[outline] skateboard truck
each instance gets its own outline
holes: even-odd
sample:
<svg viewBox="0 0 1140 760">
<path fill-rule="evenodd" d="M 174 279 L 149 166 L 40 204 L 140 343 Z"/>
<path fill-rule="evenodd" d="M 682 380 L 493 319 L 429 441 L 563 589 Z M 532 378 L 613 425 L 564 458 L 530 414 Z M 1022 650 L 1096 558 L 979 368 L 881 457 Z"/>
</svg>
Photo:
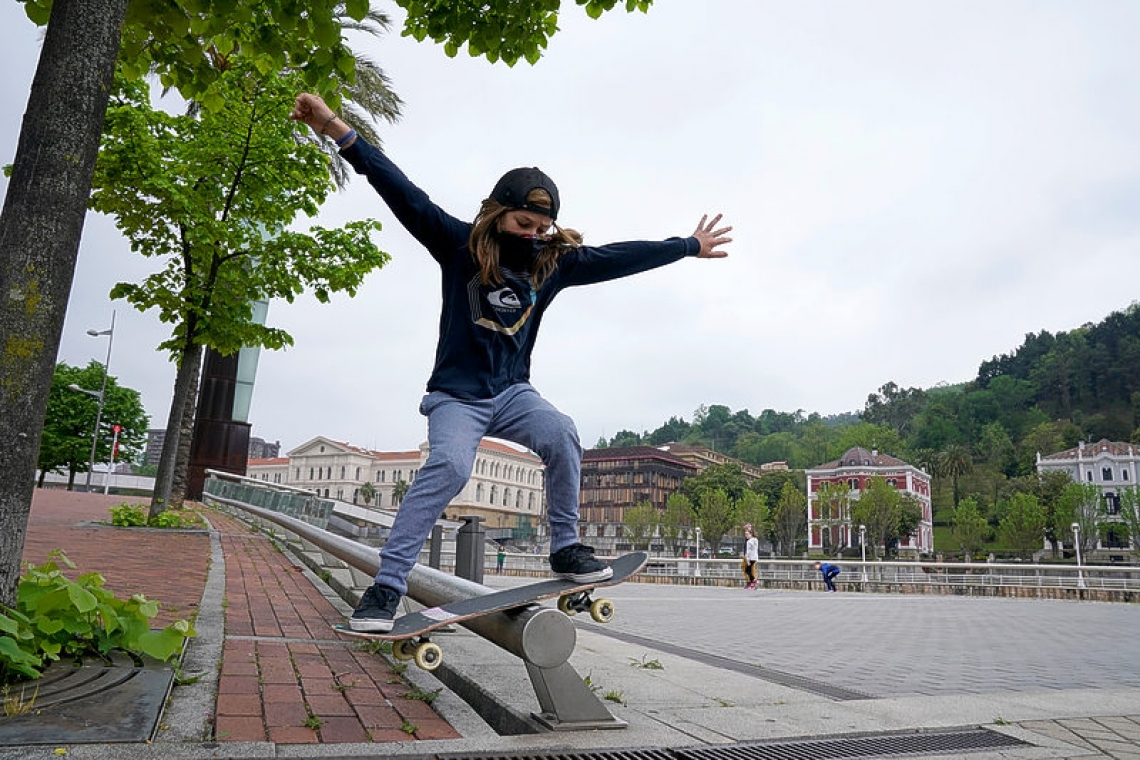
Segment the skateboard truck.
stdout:
<svg viewBox="0 0 1140 760">
<path fill-rule="evenodd" d="M 395 660 L 403 662 L 412 661 L 421 669 L 429 672 L 435 670 L 443 660 L 442 650 L 438 645 L 430 641 L 429 636 L 423 635 L 394 641 L 392 645 L 392 654 Z"/>
<path fill-rule="evenodd" d="M 592 600 L 590 590 L 584 590 L 560 596 L 557 604 L 559 611 L 569 616 L 584 612 L 589 612 L 593 620 L 600 623 L 609 623 L 613 619 L 615 612 L 614 604 L 608 599 L 600 598 L 596 600 Z"/>
</svg>

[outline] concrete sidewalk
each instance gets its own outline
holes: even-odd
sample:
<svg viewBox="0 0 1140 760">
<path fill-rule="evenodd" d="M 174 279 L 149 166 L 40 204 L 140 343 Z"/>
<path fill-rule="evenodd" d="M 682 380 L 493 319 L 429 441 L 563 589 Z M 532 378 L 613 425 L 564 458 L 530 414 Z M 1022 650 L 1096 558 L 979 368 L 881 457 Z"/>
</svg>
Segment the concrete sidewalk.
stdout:
<svg viewBox="0 0 1140 760">
<path fill-rule="evenodd" d="M 264 535 L 254 533 L 232 517 L 206 509 L 212 532 L 178 533 L 93 527 L 121 497 L 43 491 L 36 494 L 25 557 L 35 563 L 59 546 L 84 570 L 99 569 L 117 594 L 143 592 L 185 615 L 199 609 L 199 635 L 188 651 L 185 670 L 204 676 L 194 684 L 176 687 L 161 730 L 152 745 L 72 745 L 65 748 L 71 758 L 427 757 L 433 754 L 536 753 L 643 747 L 679 748 L 764 743 L 778 757 L 783 743 L 882 736 L 887 732 L 932 734 L 980 727 L 1024 743 L 989 751 L 924 756 L 976 758 L 1140 758 L 1140 607 L 1132 605 L 1023 600 L 767 591 L 628 583 L 606 591 L 619 610 L 609 627 L 582 622 L 571 664 L 627 729 L 500 736 L 446 688 L 431 705 L 416 697 L 442 688 L 434 677 L 411 668 L 396 674 L 384 659 L 331 636 L 328 627 L 350 608 Z M 525 717 L 539 706 L 521 661 L 463 629 L 437 637 L 448 664 L 501 708 Z M 0 758 L 53 758 L 55 747 L 0 747 Z M 523 580 L 488 575 L 488 585 L 519 583 Z"/>
</svg>

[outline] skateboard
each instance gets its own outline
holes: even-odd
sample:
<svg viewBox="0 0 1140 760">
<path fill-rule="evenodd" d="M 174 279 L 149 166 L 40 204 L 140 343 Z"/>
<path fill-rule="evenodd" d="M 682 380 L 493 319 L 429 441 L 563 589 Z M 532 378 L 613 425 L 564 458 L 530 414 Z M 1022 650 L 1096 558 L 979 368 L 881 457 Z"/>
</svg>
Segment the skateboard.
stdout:
<svg viewBox="0 0 1140 760">
<path fill-rule="evenodd" d="M 353 638 L 393 642 L 392 654 L 399 661 L 413 661 L 422 669 L 430 671 L 438 667 L 443 657 L 441 648 L 429 639 L 430 632 L 445 626 L 489 614 L 518 608 L 557 597 L 558 610 L 570 616 L 587 611 L 596 622 L 607 623 L 614 617 L 614 604 L 606 598 L 593 599 L 590 592 L 595 588 L 620 584 L 641 570 L 649 558 L 646 552 L 634 552 L 617 558 L 610 564 L 614 574 L 603 581 L 583 584 L 567 579 L 550 579 L 460 600 L 397 617 L 391 630 L 383 633 L 354 631 L 346 624 L 336 624 L 332 627 L 338 635 Z"/>
</svg>

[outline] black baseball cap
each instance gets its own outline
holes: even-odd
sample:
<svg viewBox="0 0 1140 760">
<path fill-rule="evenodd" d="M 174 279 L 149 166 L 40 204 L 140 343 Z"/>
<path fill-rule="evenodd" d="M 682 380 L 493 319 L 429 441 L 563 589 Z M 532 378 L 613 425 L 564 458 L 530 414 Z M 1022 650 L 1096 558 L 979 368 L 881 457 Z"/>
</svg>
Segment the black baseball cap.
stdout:
<svg viewBox="0 0 1140 760">
<path fill-rule="evenodd" d="M 500 178 L 491 193 L 491 199 L 507 207 L 527 210 L 556 219 L 560 204 L 558 191 L 556 185 L 544 172 L 534 167 L 520 167 L 509 171 Z M 544 189 L 551 197 L 552 207 L 548 209 L 526 201 L 527 196 L 533 189 Z"/>
</svg>

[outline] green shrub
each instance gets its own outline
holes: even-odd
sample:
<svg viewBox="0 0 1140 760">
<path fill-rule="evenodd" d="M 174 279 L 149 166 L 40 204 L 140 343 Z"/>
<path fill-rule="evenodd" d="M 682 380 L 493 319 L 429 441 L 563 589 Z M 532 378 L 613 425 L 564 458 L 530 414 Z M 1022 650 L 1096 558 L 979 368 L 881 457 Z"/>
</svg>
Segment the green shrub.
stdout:
<svg viewBox="0 0 1140 760">
<path fill-rule="evenodd" d="M 0 608 L 0 682 L 6 683 L 23 677 L 36 679 L 49 664 L 65 657 L 73 658 L 93 654 L 104 656 L 115 650 L 144 654 L 162 661 L 170 660 L 180 654 L 185 639 L 196 634 L 189 622 L 180 620 L 160 630 L 151 630 L 150 620 L 158 614 L 159 604 L 138 594 L 122 601 L 104 587 L 105 579 L 99 573 L 86 573 L 73 581 L 64 576 L 56 560 L 70 568 L 75 567 L 58 549 L 45 564 L 35 567 L 29 565 L 18 586 L 16 608 Z"/>
<path fill-rule="evenodd" d="M 178 529 L 201 525 L 201 520 L 195 513 L 167 509 L 160 513 L 150 520 L 148 524 L 152 527 L 171 529 Z"/>
<path fill-rule="evenodd" d="M 121 527 L 130 527 L 145 526 L 147 523 L 147 517 L 140 506 L 126 503 L 110 508 L 112 519 L 112 524 Z"/>
<path fill-rule="evenodd" d="M 110 509 L 113 525 L 121 527 L 141 527 L 146 526 L 167 529 L 178 529 L 203 525 L 201 518 L 196 513 L 179 510 L 167 509 L 152 518 L 148 519 L 148 515 L 141 506 L 128 503 L 124 503 Z"/>
</svg>

